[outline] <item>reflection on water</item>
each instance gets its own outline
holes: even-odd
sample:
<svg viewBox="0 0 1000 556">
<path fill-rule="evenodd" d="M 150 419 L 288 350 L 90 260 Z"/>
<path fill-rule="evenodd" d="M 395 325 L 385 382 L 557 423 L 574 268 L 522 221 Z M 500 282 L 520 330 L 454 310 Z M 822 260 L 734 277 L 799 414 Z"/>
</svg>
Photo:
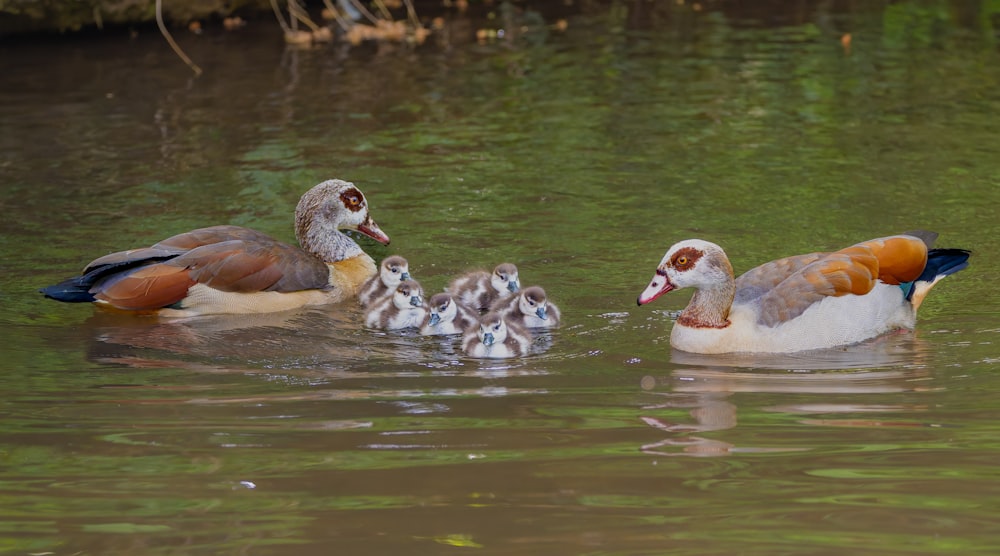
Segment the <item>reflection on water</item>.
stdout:
<svg viewBox="0 0 1000 556">
<path fill-rule="evenodd" d="M 6 337 L 0 371 L 0 550 L 20 554 L 329 554 L 438 553 L 473 550 L 482 554 L 991 554 L 998 511 L 988 503 L 999 453 L 996 299 L 993 288 L 1000 234 L 992 233 L 1000 196 L 995 145 L 1000 81 L 991 3 L 900 2 L 883 5 L 650 2 L 509 5 L 489 19 L 490 2 L 447 16 L 448 39 L 418 47 L 285 49 L 271 21 L 230 34 L 179 38 L 207 72 L 191 81 L 156 34 L 20 45 L 15 55 L 0 56 L 0 117 L 7 127 L 1 137 L 0 324 Z M 303 189 L 333 175 L 361 183 L 394 244 L 368 247 L 375 258 L 404 254 L 427 291 L 437 291 L 460 271 L 511 259 L 529 283 L 542 285 L 563 310 L 564 327 L 539 336 L 530 357 L 479 362 L 461 355 L 456 339 L 364 330 L 352 305 L 265 315 L 172 320 L 138 319 L 46 302 L 35 291 L 66 276 L 94 256 L 210 224 L 240 223 L 291 241 L 290 215 Z M 971 269 L 937 287 L 922 309 L 917 329 L 841 349 L 771 357 L 694 356 L 669 349 L 670 314 L 686 304 L 683 292 L 655 311 L 635 310 L 635 294 L 667 246 L 684 237 L 701 237 L 725 245 L 738 272 L 787 254 L 833 248 L 918 227 L 937 230 L 946 244 L 974 249 Z M 475 30 L 520 24 L 532 29 L 478 45 Z M 557 10 L 569 27 L 542 29 L 530 10 Z"/>
<path fill-rule="evenodd" d="M 710 355 L 694 354 L 676 350 L 671 351 L 671 362 L 680 365 L 693 365 L 724 370 L 731 368 L 774 369 L 789 369 L 795 371 L 877 368 L 905 365 L 921 365 L 921 360 L 929 356 L 927 343 L 921 340 L 919 332 L 909 331 L 897 331 L 857 344 L 837 348 L 786 354 L 732 354 Z"/>
<path fill-rule="evenodd" d="M 540 358 L 552 347 L 557 331 L 540 331 L 535 335 L 529 359 L 493 360 L 469 359 L 460 349 L 460 337 L 422 336 L 413 329 L 389 332 L 360 328 L 361 310 L 349 302 L 332 308 L 299 310 L 259 315 L 219 315 L 181 319 L 138 318 L 126 314 L 97 311 L 83 325 L 90 335 L 88 360 L 101 364 L 117 364 L 143 368 L 165 368 L 178 367 L 201 372 L 282 375 L 290 380 L 327 381 L 376 376 L 420 377 L 425 374 L 436 376 L 471 376 L 495 379 L 546 374 Z M 485 388 L 484 395 L 503 395 L 503 388 Z M 392 397 L 387 393 L 372 393 L 377 397 Z"/>
<path fill-rule="evenodd" d="M 807 446 L 791 447 L 742 446 L 689 434 L 725 430 L 737 427 L 739 408 L 731 399 L 734 393 L 773 393 L 807 395 L 805 402 L 762 406 L 756 410 L 791 415 L 804 415 L 890 413 L 894 415 L 923 411 L 927 406 L 857 402 L 858 396 L 912 392 L 930 392 L 935 388 L 928 384 L 933 378 L 923 361 L 928 355 L 912 333 L 887 336 L 853 346 L 795 354 L 702 356 L 673 350 L 673 363 L 690 365 L 698 362 L 711 367 L 685 367 L 676 369 L 667 377 L 644 376 L 640 384 L 642 388 L 666 399 L 661 403 L 644 406 L 654 414 L 659 409 L 688 408 L 693 422 L 672 422 L 653 416 L 642 416 L 642 421 L 653 428 L 670 433 L 670 438 L 643 446 L 642 451 L 662 455 L 727 455 L 734 452 L 764 452 L 811 449 Z M 822 426 L 847 425 L 847 420 L 817 419 L 800 420 L 802 424 Z M 864 426 L 884 426 L 878 419 L 855 418 L 849 422 Z M 816 396 L 846 397 L 843 403 L 815 401 Z M 894 426 L 914 426 L 898 422 L 896 415 Z"/>
</svg>

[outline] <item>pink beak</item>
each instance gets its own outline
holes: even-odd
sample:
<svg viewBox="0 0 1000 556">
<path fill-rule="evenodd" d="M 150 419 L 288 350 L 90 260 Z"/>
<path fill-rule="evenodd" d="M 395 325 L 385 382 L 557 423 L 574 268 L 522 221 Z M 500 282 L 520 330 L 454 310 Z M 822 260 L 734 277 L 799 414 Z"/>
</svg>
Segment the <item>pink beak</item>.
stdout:
<svg viewBox="0 0 1000 556">
<path fill-rule="evenodd" d="M 658 270 L 655 276 L 647 287 L 639 296 L 636 303 L 641 306 L 654 300 L 664 294 L 675 289 L 674 285 L 669 281 L 665 273 L 662 273 Z"/>
</svg>

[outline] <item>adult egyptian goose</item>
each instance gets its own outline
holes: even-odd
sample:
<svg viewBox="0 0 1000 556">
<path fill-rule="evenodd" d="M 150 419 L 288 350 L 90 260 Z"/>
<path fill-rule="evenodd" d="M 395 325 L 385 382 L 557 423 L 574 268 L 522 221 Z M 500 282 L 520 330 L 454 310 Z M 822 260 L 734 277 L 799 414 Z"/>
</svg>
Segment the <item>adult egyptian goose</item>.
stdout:
<svg viewBox="0 0 1000 556">
<path fill-rule="evenodd" d="M 479 324 L 466 331 L 463 341 L 463 349 L 469 356 L 477 358 L 507 358 L 527 355 L 530 349 L 532 339 L 528 330 L 496 313 L 488 313 L 479 319 Z"/>
<path fill-rule="evenodd" d="M 518 291 L 519 287 L 517 267 L 511 263 L 502 263 L 495 268 L 491 274 L 481 270 L 470 272 L 457 278 L 451 282 L 446 291 L 454 295 L 458 301 L 468 306 L 481 311 L 486 311 L 495 300 L 509 293 Z"/>
<path fill-rule="evenodd" d="M 47 297 L 66 302 L 93 302 L 109 308 L 178 317 L 212 314 L 266 313 L 341 301 L 356 294 L 359 286 L 376 272 L 374 261 L 349 237 L 338 230 L 355 230 L 383 244 L 390 241 L 370 217 L 367 199 L 354 184 L 340 180 L 328 180 L 313 187 L 302 196 L 295 211 L 295 234 L 301 248 L 284 243 L 255 230 L 227 225 L 202 228 L 168 238 L 152 246 L 114 253 L 94 260 L 84 270 L 82 275 L 40 290 Z"/>
<path fill-rule="evenodd" d="M 832 253 L 814 253 L 779 259 L 754 268 L 734 280 L 732 265 L 719 245 L 697 239 L 681 241 L 670 248 L 661 261 L 651 282 L 638 297 L 638 304 L 643 305 L 674 289 L 693 287 L 696 291 L 672 328 L 670 344 L 676 349 L 696 353 L 759 352 L 777 353 L 826 348 L 860 342 L 894 329 L 914 327 L 917 309 L 937 280 L 966 268 L 970 252 L 962 249 L 928 249 L 938 235 L 930 232 L 913 232 L 905 234 L 870 240 Z"/>
<path fill-rule="evenodd" d="M 498 312 L 508 319 L 516 322 L 528 328 L 552 328 L 560 326 L 561 312 L 557 306 L 548 300 L 545 290 L 538 286 L 532 286 L 515 293 L 510 294 L 494 302 L 490 308 L 490 312 Z"/>
<path fill-rule="evenodd" d="M 397 285 L 392 294 L 383 297 L 377 301 L 368 309 L 365 319 L 365 325 L 370 328 L 376 328 L 386 330 L 396 330 L 420 327 L 427 315 L 427 309 L 423 300 L 423 290 L 418 282 L 411 280 L 406 280 Z"/>
<path fill-rule="evenodd" d="M 458 302 L 448 292 L 441 292 L 431 297 L 428 303 L 428 311 L 427 318 L 422 325 L 420 331 L 421 335 L 450 335 L 463 333 L 478 322 L 478 315 L 470 308 Z"/>
<path fill-rule="evenodd" d="M 365 308 L 373 303 L 393 290 L 401 282 L 410 279 L 408 261 L 399 255 L 387 257 L 380 265 L 378 274 L 370 278 L 361 286 L 358 296 L 359 303 Z"/>
</svg>

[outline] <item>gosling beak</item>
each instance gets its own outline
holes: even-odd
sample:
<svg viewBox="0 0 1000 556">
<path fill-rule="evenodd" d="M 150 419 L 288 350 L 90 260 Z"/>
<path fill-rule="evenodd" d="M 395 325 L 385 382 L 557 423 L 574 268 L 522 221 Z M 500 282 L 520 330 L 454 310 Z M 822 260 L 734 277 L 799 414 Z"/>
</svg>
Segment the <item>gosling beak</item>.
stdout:
<svg viewBox="0 0 1000 556">
<path fill-rule="evenodd" d="M 539 307 L 536 311 L 536 315 L 541 319 L 543 320 L 547 320 L 546 308 L 544 307 Z"/>
<path fill-rule="evenodd" d="M 517 292 L 519 288 L 519 284 L 516 280 L 512 280 L 508 282 L 507 289 L 511 292 Z"/>
<path fill-rule="evenodd" d="M 439 313 L 431 313 L 430 315 L 428 324 L 431 326 L 435 326 L 441 322 L 441 318 Z"/>
<path fill-rule="evenodd" d="M 489 346 L 493 344 L 495 340 L 494 341 L 494 337 L 492 333 L 485 333 L 482 341 L 484 345 Z"/>
<path fill-rule="evenodd" d="M 411 277 L 409 273 L 407 272 L 403 272 L 401 275 L 401 281 L 406 281 L 411 279 Z"/>
<path fill-rule="evenodd" d="M 649 285 L 646 288 L 637 298 L 637 304 L 641 306 L 654 300 L 664 294 L 676 288 L 669 280 L 664 271 L 658 270 Z"/>
<path fill-rule="evenodd" d="M 422 298 L 419 296 L 411 296 L 410 301 L 410 305 L 414 307 L 420 307 L 422 304 Z"/>
</svg>

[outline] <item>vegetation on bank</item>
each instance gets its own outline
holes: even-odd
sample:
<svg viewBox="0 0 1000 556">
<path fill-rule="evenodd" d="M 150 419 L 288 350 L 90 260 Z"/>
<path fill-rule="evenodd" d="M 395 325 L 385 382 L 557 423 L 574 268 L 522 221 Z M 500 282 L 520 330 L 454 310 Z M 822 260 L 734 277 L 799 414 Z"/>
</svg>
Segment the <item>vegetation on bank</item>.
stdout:
<svg viewBox="0 0 1000 556">
<path fill-rule="evenodd" d="M 89 0 L 77 1 L 55 0 L 0 0 L 0 34 L 6 35 L 20 33 L 45 31 L 54 32 L 78 31 L 89 28 L 102 28 L 106 25 L 126 25 L 152 22 L 155 18 L 156 4 L 155 0 Z M 270 0 L 166 0 L 163 4 L 163 16 L 169 23 L 182 24 L 199 19 L 222 18 L 241 13 L 259 13 L 271 10 Z"/>
</svg>

